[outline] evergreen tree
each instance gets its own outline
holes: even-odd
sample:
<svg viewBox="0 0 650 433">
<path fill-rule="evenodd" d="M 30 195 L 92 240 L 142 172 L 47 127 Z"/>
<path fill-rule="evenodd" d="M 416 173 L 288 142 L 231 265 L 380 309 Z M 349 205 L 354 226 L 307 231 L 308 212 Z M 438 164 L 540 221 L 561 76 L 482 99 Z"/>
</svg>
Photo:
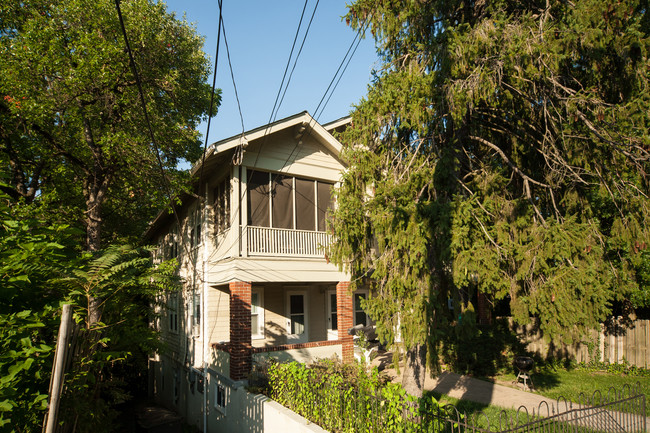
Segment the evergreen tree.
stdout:
<svg viewBox="0 0 650 433">
<path fill-rule="evenodd" d="M 570 2 L 540 1 L 356 0 L 346 18 L 354 29 L 367 28 L 375 38 L 384 62 L 365 97 L 355 108 L 352 127 L 345 131 L 343 156 L 348 163 L 332 224 L 336 240 L 331 256 L 353 273 L 356 282 L 372 287 L 366 308 L 377 323 L 380 336 L 391 344 L 398 328 L 407 354 L 405 385 L 410 393 L 421 393 L 427 352 L 430 368 L 437 365 L 437 351 L 444 336 L 471 326 L 473 292 L 478 290 L 491 300 L 509 299 L 514 320 L 522 324 L 537 316 L 544 336 L 559 342 L 572 342 L 607 316 L 613 301 L 647 303 L 647 281 L 643 278 L 650 241 L 648 172 L 650 155 L 650 99 L 649 22 L 647 1 L 624 0 L 616 3 L 588 0 Z M 454 299 L 454 311 L 448 310 L 448 299 Z"/>
</svg>

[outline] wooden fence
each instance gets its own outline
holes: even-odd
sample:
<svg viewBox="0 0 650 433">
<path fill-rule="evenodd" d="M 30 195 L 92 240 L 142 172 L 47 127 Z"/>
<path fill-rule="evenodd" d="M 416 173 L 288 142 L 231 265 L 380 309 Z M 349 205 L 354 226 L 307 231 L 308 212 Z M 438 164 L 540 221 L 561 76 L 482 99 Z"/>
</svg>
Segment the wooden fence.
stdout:
<svg viewBox="0 0 650 433">
<path fill-rule="evenodd" d="M 650 320 L 637 320 L 625 325 L 621 320 L 616 320 L 607 326 L 601 325 L 600 331 L 592 330 L 579 341 L 571 345 L 556 345 L 551 342 L 547 342 L 539 330 L 539 326 L 534 321 L 525 326 L 515 326 L 510 318 L 511 328 L 516 331 L 523 341 L 528 343 L 527 349 L 545 358 L 549 355 L 559 358 L 572 358 L 579 362 L 589 362 L 593 357 L 602 362 L 621 363 L 625 360 L 631 365 L 650 369 Z"/>
</svg>

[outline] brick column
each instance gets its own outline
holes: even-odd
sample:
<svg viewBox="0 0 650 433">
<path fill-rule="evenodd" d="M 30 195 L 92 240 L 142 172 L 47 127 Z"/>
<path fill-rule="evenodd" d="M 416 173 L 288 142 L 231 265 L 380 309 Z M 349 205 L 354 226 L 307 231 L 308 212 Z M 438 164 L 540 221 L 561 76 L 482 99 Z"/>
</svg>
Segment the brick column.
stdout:
<svg viewBox="0 0 650 433">
<path fill-rule="evenodd" d="M 342 353 L 343 362 L 348 363 L 352 362 L 354 358 L 353 336 L 348 334 L 348 330 L 353 326 L 353 297 L 349 290 L 350 282 L 346 281 L 344 282 L 339 282 L 336 287 L 337 293 L 337 317 L 338 339 L 343 342 Z"/>
<path fill-rule="evenodd" d="M 251 371 L 251 292 L 252 284 L 249 282 L 234 282 L 229 284 L 230 294 L 230 377 L 234 380 L 239 380 L 246 379 Z"/>
</svg>

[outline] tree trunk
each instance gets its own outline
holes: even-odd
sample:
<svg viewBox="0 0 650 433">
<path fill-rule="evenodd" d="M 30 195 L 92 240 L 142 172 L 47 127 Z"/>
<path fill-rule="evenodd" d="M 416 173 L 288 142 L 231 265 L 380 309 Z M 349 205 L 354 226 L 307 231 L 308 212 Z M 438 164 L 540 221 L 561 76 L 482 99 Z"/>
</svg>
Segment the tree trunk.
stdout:
<svg viewBox="0 0 650 433">
<path fill-rule="evenodd" d="M 406 358 L 402 381 L 402 385 L 407 393 L 418 398 L 422 397 L 423 393 L 426 370 L 426 344 L 418 344 L 406 351 Z"/>
<path fill-rule="evenodd" d="M 92 252 L 99 251 L 101 247 L 102 208 L 109 182 L 109 176 L 96 174 L 85 181 L 86 211 L 86 244 L 87 250 Z M 101 299 L 88 292 L 88 322 L 87 324 L 89 328 L 101 320 L 101 311 L 100 309 Z"/>
</svg>

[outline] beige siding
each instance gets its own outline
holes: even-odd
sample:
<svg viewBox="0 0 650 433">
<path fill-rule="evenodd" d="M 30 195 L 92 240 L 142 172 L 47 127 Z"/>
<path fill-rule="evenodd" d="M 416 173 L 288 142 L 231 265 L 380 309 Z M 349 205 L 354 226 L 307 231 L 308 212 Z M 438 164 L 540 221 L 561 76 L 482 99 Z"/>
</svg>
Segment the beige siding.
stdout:
<svg viewBox="0 0 650 433">
<path fill-rule="evenodd" d="M 263 286 L 265 325 L 265 338 L 252 340 L 253 347 L 262 347 L 286 344 L 286 325 L 287 319 L 286 304 L 288 291 L 305 289 L 307 293 L 307 301 L 309 341 L 327 341 L 326 312 L 326 299 L 325 292 L 327 287 L 319 285 L 301 286 L 285 286 L 281 284 L 268 284 Z"/>
<path fill-rule="evenodd" d="M 261 139 L 251 143 L 245 154 L 243 165 L 253 166 L 263 170 L 277 171 L 312 178 L 334 181 L 339 180 L 343 166 L 338 158 L 317 142 L 315 138 L 305 133 L 301 145 L 294 139 L 292 130 L 277 132 L 260 150 Z"/>
<path fill-rule="evenodd" d="M 309 341 L 323 341 L 327 340 L 326 317 L 326 301 L 325 288 L 320 286 L 310 287 L 309 294 Z"/>
<path fill-rule="evenodd" d="M 162 307 L 160 324 L 161 340 L 166 347 L 166 354 L 173 359 L 178 360 L 183 356 L 185 346 L 183 337 L 185 330 L 185 321 L 184 300 L 180 292 L 178 295 L 178 332 L 171 332 L 169 323 L 170 323 L 169 311 L 166 307 Z"/>
<path fill-rule="evenodd" d="M 283 344 L 286 344 L 286 332 L 285 303 L 284 288 L 280 285 L 271 285 L 263 285 L 264 306 L 265 336 L 264 340 L 253 340 L 253 346 L 260 347 Z"/>
<path fill-rule="evenodd" d="M 206 323 L 208 342 L 209 344 L 229 341 L 230 337 L 229 317 L 230 311 L 230 299 L 227 285 L 216 288 L 209 288 L 207 291 L 207 300 Z"/>
</svg>

